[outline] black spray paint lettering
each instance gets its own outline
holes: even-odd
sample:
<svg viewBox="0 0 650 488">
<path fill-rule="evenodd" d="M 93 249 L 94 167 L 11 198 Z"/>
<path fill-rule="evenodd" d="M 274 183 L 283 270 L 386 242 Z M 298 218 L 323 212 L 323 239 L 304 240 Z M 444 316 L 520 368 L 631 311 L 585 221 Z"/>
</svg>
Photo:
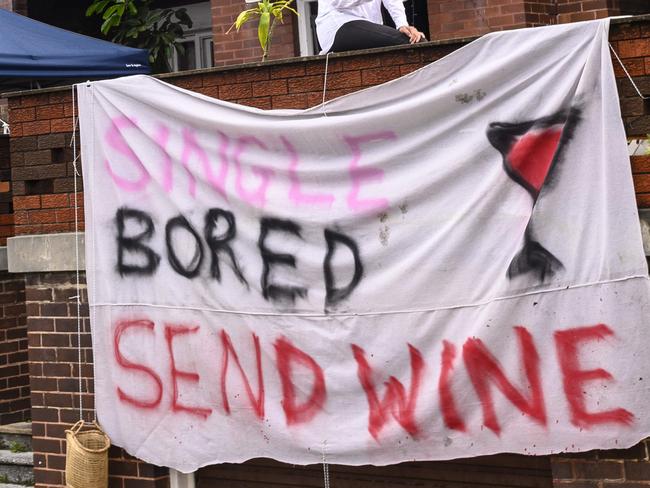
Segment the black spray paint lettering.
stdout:
<svg viewBox="0 0 650 488">
<path fill-rule="evenodd" d="M 221 272 L 219 260 L 219 252 L 226 254 L 230 261 L 232 269 L 240 282 L 248 287 L 248 283 L 241 270 L 230 243 L 236 236 L 236 221 L 233 213 L 219 208 L 209 209 L 205 217 L 205 225 L 204 236 L 211 253 L 211 263 L 210 272 L 212 277 L 220 282 L 221 280 Z M 227 226 L 225 232 L 218 236 L 214 234 L 218 229 L 218 223 L 221 218 L 226 222 Z"/>
<path fill-rule="evenodd" d="M 166 245 L 169 262 L 173 269 L 179 274 L 187 278 L 193 278 L 198 276 L 204 256 L 203 246 L 198 234 L 184 216 L 180 215 L 169 220 L 166 225 L 165 232 Z M 173 233 L 175 229 L 185 229 L 192 237 L 195 243 L 195 251 L 193 257 L 187 265 L 183 265 L 176 252 L 173 245 Z"/>
<path fill-rule="evenodd" d="M 324 260 L 324 273 L 326 288 L 326 303 L 329 307 L 347 298 L 358 285 L 363 275 L 363 268 L 358 247 L 355 241 L 343 234 L 329 229 L 325 229 L 324 234 L 327 245 L 327 253 Z M 349 283 L 343 287 L 335 287 L 335 278 L 332 269 L 332 261 L 337 244 L 341 244 L 347 247 L 351 251 L 354 261 L 354 270 L 353 275 Z"/>
<path fill-rule="evenodd" d="M 264 298 L 276 301 L 287 301 L 294 304 L 296 297 L 305 297 L 307 294 L 307 288 L 295 286 L 285 286 L 272 283 L 269 282 L 269 275 L 272 265 L 279 264 L 295 268 L 296 266 L 296 261 L 294 256 L 290 254 L 278 253 L 272 251 L 266 245 L 266 239 L 270 231 L 285 232 L 296 236 L 302 239 L 300 226 L 292 221 L 273 218 L 262 218 L 261 223 L 258 245 L 263 262 L 263 270 L 261 278 L 261 287 Z"/>
<path fill-rule="evenodd" d="M 150 248 L 142 243 L 150 240 L 154 234 L 154 224 L 152 218 L 144 212 L 139 210 L 123 207 L 117 210 L 115 219 L 117 230 L 117 271 L 121 276 L 130 275 L 137 275 L 148 276 L 153 275 L 159 266 L 160 256 Z M 144 229 L 135 235 L 125 236 L 126 221 L 133 221 Z M 144 264 L 131 264 L 125 263 L 125 253 L 139 255 L 144 258 Z"/>
<path fill-rule="evenodd" d="M 117 210 L 115 220 L 117 231 L 117 271 L 122 276 L 132 275 L 151 276 L 158 270 L 161 258 L 150 243 L 155 238 L 155 226 L 152 217 L 144 211 L 123 207 Z M 324 229 L 326 251 L 323 262 L 323 269 L 326 292 L 326 308 L 347 299 L 358 286 L 363 277 L 364 269 L 358 245 L 352 238 L 339 231 Z M 269 247 L 267 241 L 270 233 L 285 233 L 302 239 L 301 226 L 295 222 L 276 218 L 261 218 L 258 246 L 262 260 L 261 293 L 266 300 L 288 303 L 307 296 L 308 289 L 304 287 L 280 285 L 269 280 L 273 266 L 286 266 L 297 269 L 295 256 Z M 210 259 L 209 274 L 216 281 L 221 282 L 222 276 L 220 264 L 225 256 L 229 260 L 236 278 L 248 289 L 248 284 L 232 246 L 237 234 L 236 218 L 232 212 L 219 208 L 211 208 L 205 213 L 203 235 Z M 172 269 L 179 275 L 192 280 L 200 275 L 205 256 L 204 244 L 199 234 L 185 216 L 177 215 L 167 222 L 165 228 L 165 245 L 167 258 Z M 334 253 L 340 246 L 348 249 L 353 259 L 353 273 L 348 283 L 342 286 L 336 278 L 333 268 Z M 182 261 L 175 246 L 173 237 L 176 232 L 186 232 L 194 243 L 194 255 L 188 260 Z M 127 222 L 130 228 L 136 227 L 137 232 L 127 233 Z M 225 230 L 220 229 L 220 220 L 225 221 Z"/>
</svg>

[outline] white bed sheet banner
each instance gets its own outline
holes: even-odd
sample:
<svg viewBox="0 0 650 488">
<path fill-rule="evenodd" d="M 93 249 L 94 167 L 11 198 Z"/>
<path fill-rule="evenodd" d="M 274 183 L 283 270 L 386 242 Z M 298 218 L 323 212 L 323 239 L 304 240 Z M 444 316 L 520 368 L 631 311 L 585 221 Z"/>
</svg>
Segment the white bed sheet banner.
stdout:
<svg viewBox="0 0 650 488">
<path fill-rule="evenodd" d="M 650 357 L 647 353 L 648 282 L 624 133 L 608 47 L 608 20 L 490 34 L 405 77 L 303 111 L 265 111 L 220 101 L 141 76 L 78 85 L 86 213 L 86 261 L 92 325 L 97 413 L 113 442 L 141 459 L 187 472 L 208 464 L 267 457 L 298 464 L 321 462 L 382 465 L 409 460 L 447 459 L 505 452 L 533 454 L 628 447 L 650 433 Z"/>
</svg>

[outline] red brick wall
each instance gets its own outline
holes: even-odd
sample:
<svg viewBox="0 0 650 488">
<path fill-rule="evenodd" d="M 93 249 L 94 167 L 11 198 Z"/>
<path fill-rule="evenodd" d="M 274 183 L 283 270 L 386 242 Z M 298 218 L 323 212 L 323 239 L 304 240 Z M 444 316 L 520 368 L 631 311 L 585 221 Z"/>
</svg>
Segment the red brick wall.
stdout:
<svg viewBox="0 0 650 488">
<path fill-rule="evenodd" d="M 64 486 L 65 452 L 65 430 L 79 419 L 79 370 L 81 369 L 84 414 L 85 420 L 92 421 L 93 395 L 93 374 L 91 341 L 85 282 L 81 288 L 83 304 L 82 309 L 81 339 L 82 361 L 79 369 L 76 309 L 76 301 L 70 298 L 77 295 L 74 273 L 60 273 L 40 274 L 32 273 L 27 275 L 25 289 L 28 316 L 27 323 L 29 331 L 29 366 L 31 378 L 33 444 L 36 486 L 41 488 Z M 167 469 L 153 466 L 133 458 L 117 448 L 111 448 L 109 469 L 110 479 L 109 488 L 163 488 L 169 486 Z"/>
<path fill-rule="evenodd" d="M 0 135 L 0 245 L 6 245 L 6 241 L 7 237 L 12 236 L 14 231 L 13 210 L 11 187 L 10 141 L 9 136 Z"/>
<path fill-rule="evenodd" d="M 551 457 L 551 463 L 554 488 L 645 488 L 650 480 L 650 463 L 648 455 L 648 439 L 629 449 L 623 450 L 599 451 L 593 451 L 586 453 Z"/>
<path fill-rule="evenodd" d="M 650 94 L 650 21 L 646 22 L 636 23 L 612 24 L 610 31 L 610 41 L 613 48 L 618 54 L 638 88 L 646 95 Z M 645 137 L 650 133 L 650 104 L 639 97 L 617 60 L 613 59 L 614 70 L 617 78 L 617 83 L 622 113 L 627 135 Z"/>
<path fill-rule="evenodd" d="M 585 0 L 581 1 L 571 0 L 557 0 L 557 23 L 564 23 L 597 19 L 620 14 L 620 7 L 616 5 L 610 0 Z"/>
<path fill-rule="evenodd" d="M 11 176 L 15 230 L 16 234 L 35 234 L 74 231 L 74 183 L 73 150 L 70 146 L 72 122 L 71 93 L 67 91 L 20 99 L 9 99 L 11 134 Z M 78 202 L 82 206 L 83 196 L 80 192 Z M 80 222 L 83 222 L 83 209 L 80 208 Z M 78 164 L 79 172 L 82 164 Z"/>
<path fill-rule="evenodd" d="M 230 29 L 238 14 L 244 9 L 253 7 L 257 4 L 245 4 L 243 0 L 212 0 L 211 5 L 214 45 L 214 66 L 222 66 L 252 62 L 261 61 L 262 53 L 257 34 L 257 19 L 253 20 L 238 32 L 233 29 L 229 34 L 225 33 Z M 270 59 L 281 59 L 295 56 L 294 41 L 293 14 L 287 11 L 283 24 L 277 24 L 273 32 L 270 53 Z"/>
<path fill-rule="evenodd" d="M 650 208 L 650 155 L 640 155 L 631 157 L 633 175 L 636 191 L 637 203 L 640 208 Z"/>
<path fill-rule="evenodd" d="M 63 465 L 63 428 L 77 419 L 77 360 L 75 311 L 69 299 L 74 276 L 69 273 L 29 274 L 26 287 L 33 411 L 38 487 L 61 486 Z M 12 97 L 10 101 L 12 180 L 17 234 L 32 234 L 69 231 L 74 228 L 71 207 L 73 199 L 73 174 L 69 144 L 72 124 L 70 90 Z M 168 76 L 166 80 L 179 86 L 222 99 L 262 108 L 303 108 L 321 103 L 324 69 L 324 59 L 312 59 L 209 71 L 200 74 Z M 397 78 L 445 55 L 463 45 L 459 43 L 440 46 L 429 45 L 396 49 L 370 55 L 348 55 L 330 58 L 327 99 Z M 650 94 L 650 21 L 613 24 L 611 32 L 612 43 L 644 91 Z M 111 486 L 122 488 L 164 486 L 167 482 L 164 472 L 122 455 L 121 451 L 112 451 Z M 644 135 L 650 131 L 650 117 L 629 86 L 629 82 L 617 67 L 617 74 L 626 129 L 629 135 Z M 574 488 L 606 488 L 584 478 L 585 474 L 573 465 L 573 458 L 553 457 L 553 472 L 558 484 L 577 483 Z M 635 180 L 640 205 L 650 207 L 650 165 L 646 159 L 634 161 Z M 82 340 L 85 364 L 82 369 L 86 387 L 92 388 L 92 356 L 89 337 L 85 332 Z M 642 466 L 646 464 L 631 464 L 618 460 L 618 465 Z M 87 311 L 84 306 L 84 325 L 87 329 Z M 646 459 L 630 452 L 632 459 Z M 88 395 L 85 404 L 90 406 L 92 396 Z M 633 488 L 622 483 L 619 488 Z M 568 477 L 567 464 L 572 464 Z"/>
<path fill-rule="evenodd" d="M 646 13 L 649 13 L 650 6 L 647 0 L 612 0 L 615 6 L 618 2 L 621 14 L 634 15 L 638 15 Z"/>
<path fill-rule="evenodd" d="M 617 15 L 650 13 L 650 3 L 646 0 L 428 0 L 430 35 L 431 39 L 445 39 L 477 36 L 493 31 L 596 19 Z"/>
<path fill-rule="evenodd" d="M 478 36 L 493 31 L 510 29 L 528 26 L 526 18 L 526 3 L 522 0 L 428 0 L 428 6 L 430 39 L 437 40 Z"/>
<path fill-rule="evenodd" d="M 0 425 L 22 421 L 31 417 L 29 367 L 27 349 L 27 336 L 24 277 L 20 275 L 16 276 L 4 271 L 0 273 Z"/>
<path fill-rule="evenodd" d="M 29 374 L 27 352 L 27 335 L 24 288 L 24 280 L 22 276 L 15 276 L 0 270 L 0 425 L 24 420 L 30 417 Z M 9 136 L 0 135 L 0 246 L 6 245 L 7 237 L 14 235 L 13 210 L 11 187 L 10 143 Z"/>
</svg>

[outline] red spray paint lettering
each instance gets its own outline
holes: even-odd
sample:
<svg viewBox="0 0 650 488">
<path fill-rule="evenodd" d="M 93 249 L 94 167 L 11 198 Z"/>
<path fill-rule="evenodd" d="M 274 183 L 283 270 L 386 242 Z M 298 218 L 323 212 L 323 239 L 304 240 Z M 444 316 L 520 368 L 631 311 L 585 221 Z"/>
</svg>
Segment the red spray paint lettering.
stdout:
<svg viewBox="0 0 650 488">
<path fill-rule="evenodd" d="M 246 393 L 257 417 L 261 420 L 264 416 L 264 399 L 265 395 L 261 357 L 260 341 L 257 335 L 252 334 L 255 351 L 257 369 L 258 387 L 258 394 L 254 395 L 247 376 L 242 367 L 237 353 L 234 348 L 228 334 L 223 329 L 220 334 L 223 351 L 223 356 L 221 374 L 221 391 L 224 410 L 230 415 L 230 407 L 228 397 L 226 384 L 230 355 L 232 355 L 234 361 L 244 382 Z"/>
<path fill-rule="evenodd" d="M 415 418 L 415 410 L 425 364 L 421 354 L 416 348 L 408 344 L 411 366 L 411 380 L 408 395 L 400 381 L 392 375 L 386 383 L 386 390 L 383 400 L 380 401 L 372 378 L 373 371 L 366 359 L 364 350 L 355 344 L 351 346 L 358 368 L 358 378 L 366 394 L 369 407 L 369 424 L 368 429 L 371 435 L 376 439 L 388 420 L 389 414 L 412 436 L 416 436 L 419 430 Z"/>
<path fill-rule="evenodd" d="M 456 349 L 453 344 L 445 340 L 443 343 L 443 349 L 441 357 L 441 369 L 438 386 L 440 399 L 440 406 L 444 422 L 447 428 L 460 431 L 466 431 L 466 426 L 458 411 L 451 388 L 451 374 L 453 370 L 453 364 L 456 357 Z"/>
<path fill-rule="evenodd" d="M 277 367 L 281 382 L 282 392 L 282 406 L 285 413 L 287 425 L 293 425 L 310 421 L 323 408 L 326 397 L 326 385 L 323 370 L 313 358 L 303 351 L 294 346 L 288 339 L 281 337 L 274 343 L 277 359 Z M 310 370 L 313 377 L 313 384 L 311 393 L 307 399 L 303 400 L 302 404 L 298 403 L 292 376 L 294 365 L 300 365 Z"/>
<path fill-rule="evenodd" d="M 141 364 L 135 363 L 125 358 L 122 354 L 120 348 L 120 343 L 123 335 L 130 329 L 142 329 L 153 332 L 154 330 L 154 323 L 149 320 L 126 320 L 118 322 L 114 332 L 114 339 L 113 343 L 116 362 L 122 367 L 129 370 L 138 371 L 149 376 L 156 386 L 156 392 L 152 400 L 142 399 L 136 398 L 125 393 L 119 386 L 116 388 L 118 397 L 121 401 L 132 405 L 139 408 L 148 409 L 156 408 L 160 404 L 163 392 L 163 384 L 159 376 L 150 368 Z"/>
<path fill-rule="evenodd" d="M 199 383 L 200 378 L 197 373 L 180 370 L 177 369 L 173 348 L 173 341 L 176 336 L 182 335 L 195 334 L 199 329 L 198 325 L 193 327 L 182 325 L 175 325 L 165 324 L 165 337 L 169 353 L 170 360 L 173 395 L 172 404 L 172 411 L 177 412 L 186 412 L 203 418 L 207 418 L 211 414 L 212 410 L 208 408 L 184 405 L 179 402 L 179 396 L 178 380 L 182 379 L 189 382 Z"/>
<path fill-rule="evenodd" d="M 607 371 L 601 368 L 589 370 L 581 369 L 579 363 L 579 344 L 588 342 L 604 340 L 608 337 L 614 336 L 614 332 L 604 324 L 570 329 L 555 332 L 554 335 L 558 357 L 562 373 L 564 391 L 569 405 L 571 423 L 578 427 L 586 428 L 605 423 L 611 423 L 627 425 L 632 423 L 634 417 L 632 413 L 622 408 L 617 408 L 605 411 L 595 412 L 588 412 L 585 405 L 584 384 L 594 380 L 608 380 L 613 381 L 612 375 Z"/>
<path fill-rule="evenodd" d="M 195 392 L 201 391 L 215 383 L 209 379 L 202 380 L 197 373 L 179 369 L 175 359 L 182 349 L 174 352 L 174 341 L 186 338 L 177 347 L 203 346 L 198 326 L 175 325 L 165 324 L 160 328 L 166 342 L 167 354 L 160 355 L 166 363 L 158 365 L 170 381 L 168 387 L 153 368 L 125 356 L 122 351 L 127 334 L 141 339 L 142 334 L 155 336 L 156 328 L 150 319 L 117 321 L 113 337 L 113 352 L 116 364 L 127 372 L 126 382 L 141 381 L 140 389 L 150 393 L 137 396 L 126 393 L 120 386 L 116 387 L 118 401 L 129 407 L 145 410 L 160 408 L 165 390 L 169 391 L 171 401 L 166 403 L 171 412 L 190 414 L 205 420 L 214 412 L 210 407 L 182 404 L 178 386 L 188 389 L 188 398 L 196 398 Z M 514 327 L 520 355 L 520 367 L 528 384 L 517 389 L 506 376 L 499 362 L 477 337 L 466 339 L 462 349 L 462 361 L 481 405 L 484 425 L 498 435 L 502 432 L 493 401 L 493 387 L 497 388 L 514 407 L 537 423 L 546 426 L 547 420 L 541 381 L 540 359 L 531 334 L 523 327 Z M 608 423 L 631 425 L 634 419 L 633 413 L 622 408 L 593 412 L 588 411 L 584 391 L 586 383 L 596 380 L 613 380 L 611 373 L 599 368 L 588 370 L 580 368 L 581 345 L 593 341 L 601 341 L 615 335 L 608 326 L 601 324 L 554 332 L 554 336 L 564 392 L 569 406 L 570 420 L 578 429 Z M 411 374 L 409 389 L 392 375 L 385 383 L 383 398 L 376 385 L 375 374 L 362 347 L 351 343 L 352 355 L 357 365 L 357 376 L 368 405 L 368 431 L 376 441 L 391 417 L 408 433 L 416 438 L 422 429 L 416 420 L 417 404 L 424 379 L 425 362 L 419 350 L 408 343 Z M 282 395 L 281 402 L 288 426 L 308 423 L 323 411 L 327 397 L 325 372 L 314 358 L 294 345 L 285 336 L 275 340 L 276 362 Z M 251 386 L 251 380 L 240 361 L 241 350 L 236 350 L 229 335 L 223 329 L 216 339 L 222 350 L 221 370 L 218 374 L 225 413 L 230 416 L 231 410 L 227 381 L 230 363 L 234 365 L 242 379 L 241 386 L 257 418 L 262 421 L 265 411 L 265 390 L 260 340 L 255 334 L 251 334 L 257 377 L 257 392 Z M 443 422 L 447 428 L 471 434 L 470 429 L 457 408 L 452 379 L 457 358 L 456 346 L 444 340 L 437 386 Z M 312 385 L 305 387 L 305 381 L 296 382 L 298 375 Z M 299 398 L 298 390 L 308 392 Z"/>
<path fill-rule="evenodd" d="M 463 357 L 469 377 L 480 400 L 483 409 L 484 425 L 498 435 L 501 431 L 494 408 L 489 382 L 494 382 L 497 387 L 515 407 L 542 425 L 546 425 L 546 414 L 540 375 L 539 364 L 540 360 L 531 335 L 525 328 L 520 326 L 514 328 L 520 342 L 521 357 L 530 392 L 530 399 L 528 399 L 514 387 L 506 377 L 496 359 L 478 338 L 471 338 L 466 341 L 463 347 Z"/>
</svg>

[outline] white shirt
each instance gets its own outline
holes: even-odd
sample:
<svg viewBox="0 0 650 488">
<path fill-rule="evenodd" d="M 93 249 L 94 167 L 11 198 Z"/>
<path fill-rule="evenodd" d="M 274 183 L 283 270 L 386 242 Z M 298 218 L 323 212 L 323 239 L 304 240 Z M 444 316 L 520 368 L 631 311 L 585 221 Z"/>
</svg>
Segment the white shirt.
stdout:
<svg viewBox="0 0 650 488">
<path fill-rule="evenodd" d="M 336 32 L 343 24 L 355 20 L 365 20 L 382 25 L 381 4 L 383 3 L 397 27 L 408 25 L 402 0 L 318 0 L 318 15 L 316 19 L 317 36 L 322 49 L 321 54 L 328 52 L 333 44 Z"/>
</svg>

